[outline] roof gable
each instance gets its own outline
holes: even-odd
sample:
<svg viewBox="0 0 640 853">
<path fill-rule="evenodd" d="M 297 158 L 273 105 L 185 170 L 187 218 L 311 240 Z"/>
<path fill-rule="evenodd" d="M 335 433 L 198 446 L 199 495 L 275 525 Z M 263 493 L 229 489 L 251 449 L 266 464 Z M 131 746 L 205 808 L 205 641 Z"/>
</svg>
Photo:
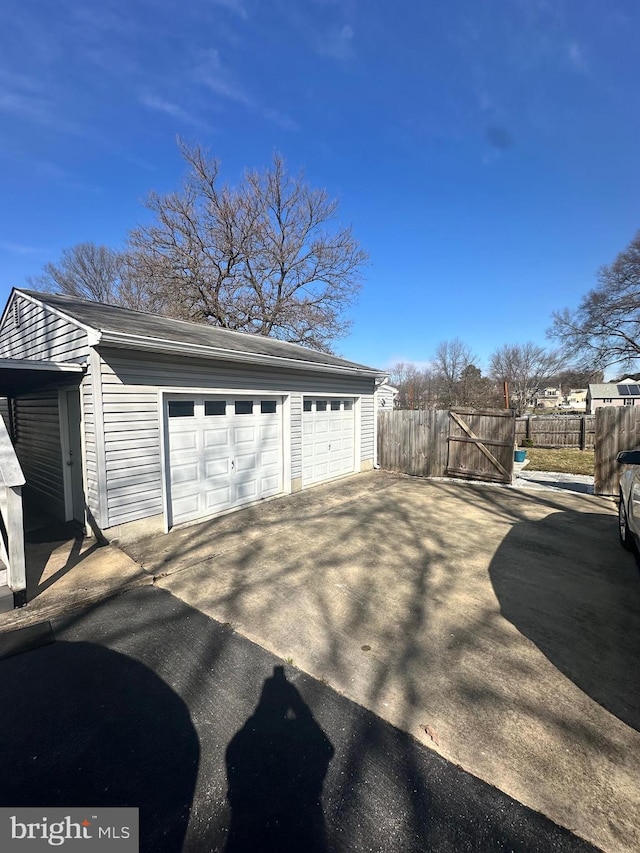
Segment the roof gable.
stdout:
<svg viewBox="0 0 640 853">
<path fill-rule="evenodd" d="M 0 320 L 0 358 L 63 362 L 85 360 L 88 355 L 91 335 L 95 333 L 73 319 L 33 298 L 27 293 L 14 289 L 10 297 Z"/>
</svg>

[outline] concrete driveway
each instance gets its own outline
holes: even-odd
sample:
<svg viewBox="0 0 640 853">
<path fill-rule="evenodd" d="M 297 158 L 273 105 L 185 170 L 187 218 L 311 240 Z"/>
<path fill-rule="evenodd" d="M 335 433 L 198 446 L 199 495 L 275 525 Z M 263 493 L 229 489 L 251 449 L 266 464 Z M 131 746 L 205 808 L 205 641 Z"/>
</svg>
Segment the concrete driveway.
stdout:
<svg viewBox="0 0 640 853">
<path fill-rule="evenodd" d="M 640 850 L 640 574 L 634 558 L 618 547 L 614 503 L 592 496 L 453 482 L 434 482 L 374 471 L 126 548 L 167 589 L 191 606 L 223 622 L 412 735 L 462 767 L 607 851 Z"/>
<path fill-rule="evenodd" d="M 491 851 L 594 853 L 597 849 L 439 756 L 378 717 L 236 633 L 157 587 L 147 585 L 63 616 L 29 633 L 31 649 L 0 660 L 0 753 L 9 772 L 0 773 L 0 806 L 139 807 L 141 853 L 426 853 L 487 853 Z"/>
</svg>

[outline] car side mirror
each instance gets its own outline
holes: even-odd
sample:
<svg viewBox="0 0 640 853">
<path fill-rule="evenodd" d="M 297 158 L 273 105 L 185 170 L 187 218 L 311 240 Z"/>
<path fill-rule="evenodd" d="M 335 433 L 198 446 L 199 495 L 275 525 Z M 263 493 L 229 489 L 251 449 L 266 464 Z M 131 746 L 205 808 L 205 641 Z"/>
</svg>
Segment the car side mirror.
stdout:
<svg viewBox="0 0 640 853">
<path fill-rule="evenodd" d="M 632 450 L 628 451 L 622 451 L 617 455 L 617 459 L 618 463 L 629 465 L 640 465 L 640 450 Z"/>
</svg>

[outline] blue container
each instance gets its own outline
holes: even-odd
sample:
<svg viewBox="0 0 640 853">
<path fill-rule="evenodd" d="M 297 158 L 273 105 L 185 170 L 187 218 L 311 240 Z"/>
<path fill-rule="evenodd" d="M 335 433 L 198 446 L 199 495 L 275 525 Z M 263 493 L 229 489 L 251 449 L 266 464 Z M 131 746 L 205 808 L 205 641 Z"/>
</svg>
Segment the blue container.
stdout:
<svg viewBox="0 0 640 853">
<path fill-rule="evenodd" d="M 526 458 L 526 450 L 516 449 L 514 452 L 514 461 L 520 463 L 524 462 Z"/>
</svg>

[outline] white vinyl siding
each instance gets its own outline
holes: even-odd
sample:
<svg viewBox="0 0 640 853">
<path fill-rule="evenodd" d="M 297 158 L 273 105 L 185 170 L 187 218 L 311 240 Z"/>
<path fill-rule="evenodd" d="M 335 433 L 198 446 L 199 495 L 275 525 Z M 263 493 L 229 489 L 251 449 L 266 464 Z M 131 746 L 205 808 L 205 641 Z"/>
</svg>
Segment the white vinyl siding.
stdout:
<svg viewBox="0 0 640 853">
<path fill-rule="evenodd" d="M 45 507 L 53 515 L 64 520 L 65 516 L 63 470 L 57 389 L 16 398 L 14 406 L 16 439 L 15 448 L 28 486 L 43 502 Z"/>
<path fill-rule="evenodd" d="M 362 396 L 361 401 L 360 451 L 360 458 L 361 462 L 373 461 L 374 457 L 374 423 L 376 415 L 375 400 L 374 394 Z"/>
<path fill-rule="evenodd" d="M 25 298 L 16 294 L 8 308 L 0 333 L 0 358 L 64 361 L 83 361 L 88 355 L 89 350 L 87 334 L 84 330 Z"/>
<path fill-rule="evenodd" d="M 160 432 L 161 426 L 158 393 L 160 389 L 233 389 L 290 394 L 291 410 L 291 478 L 302 477 L 302 393 L 360 396 L 365 416 L 362 427 L 362 459 L 373 459 L 373 439 L 374 383 L 372 379 L 290 370 L 275 371 L 263 367 L 139 353 L 114 349 L 101 350 L 101 366 L 106 470 L 107 510 L 101 524 L 105 528 L 163 513 Z M 370 455 L 364 456 L 366 447 Z"/>
<path fill-rule="evenodd" d="M 160 429 L 157 390 L 153 388 L 136 388 L 133 395 L 129 389 L 112 382 L 103 382 L 104 443 L 108 520 L 108 526 L 162 513 L 162 471 L 160 447 Z"/>
<path fill-rule="evenodd" d="M 91 365 L 90 364 L 80 386 L 80 400 L 82 416 L 84 460 L 85 482 L 85 498 L 87 506 L 92 518 L 98 521 L 99 515 L 98 468 L 96 444 L 96 432 Z"/>
<path fill-rule="evenodd" d="M 291 396 L 291 479 L 298 479 L 302 477 L 302 395 L 299 393 L 294 393 Z"/>
</svg>

